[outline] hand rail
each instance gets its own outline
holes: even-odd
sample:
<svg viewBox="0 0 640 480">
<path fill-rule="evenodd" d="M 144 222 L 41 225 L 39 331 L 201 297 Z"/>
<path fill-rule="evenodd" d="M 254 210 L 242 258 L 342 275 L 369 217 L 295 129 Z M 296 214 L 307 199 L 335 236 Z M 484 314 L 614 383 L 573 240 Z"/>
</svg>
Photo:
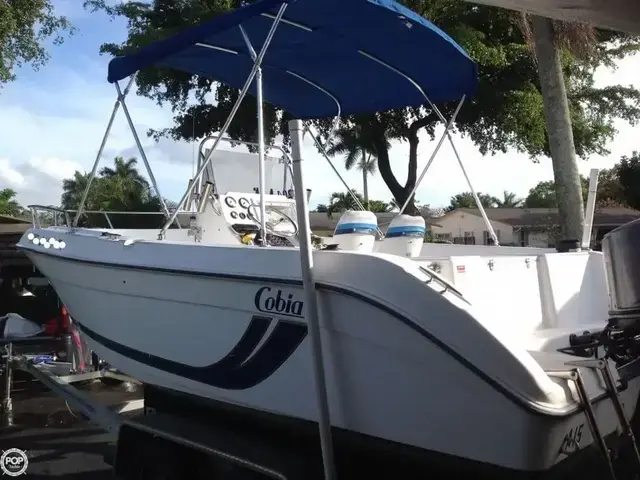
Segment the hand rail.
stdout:
<svg viewBox="0 0 640 480">
<path fill-rule="evenodd" d="M 41 225 L 39 215 L 39 211 L 51 212 L 55 214 L 63 214 L 65 217 L 65 222 L 66 226 L 71 228 L 72 223 L 71 214 L 79 212 L 75 209 L 64 209 L 57 207 L 44 205 L 34 204 L 26 207 L 30 209 L 32 216 L 32 223 L 34 227 L 41 228 Z M 160 215 L 165 216 L 165 212 L 159 211 L 110 211 L 102 210 L 96 211 L 83 209 L 82 214 L 102 214 L 111 229 L 115 229 L 108 214 L 119 215 Z M 187 214 L 192 215 L 194 212 L 186 211 L 178 211 L 176 215 L 182 215 Z M 57 226 L 57 216 L 54 214 L 54 225 Z"/>
<path fill-rule="evenodd" d="M 51 206 L 40 205 L 36 204 L 26 206 L 30 209 L 32 216 L 32 223 L 35 228 L 41 228 L 40 218 L 37 211 L 42 210 L 51 212 L 55 214 L 63 214 L 65 218 L 66 226 L 71 227 L 71 221 L 69 212 L 63 209 Z M 57 217 L 58 216 L 54 215 L 54 225 L 57 225 Z"/>
<path fill-rule="evenodd" d="M 427 275 L 430 279 L 423 283 L 428 284 L 434 281 L 444 288 L 440 293 L 443 294 L 448 292 L 453 294 L 461 300 L 468 304 L 470 304 L 459 290 L 455 288 L 453 284 L 446 279 L 442 277 L 437 273 L 429 268 L 419 266 L 420 271 L 424 274 Z"/>
</svg>

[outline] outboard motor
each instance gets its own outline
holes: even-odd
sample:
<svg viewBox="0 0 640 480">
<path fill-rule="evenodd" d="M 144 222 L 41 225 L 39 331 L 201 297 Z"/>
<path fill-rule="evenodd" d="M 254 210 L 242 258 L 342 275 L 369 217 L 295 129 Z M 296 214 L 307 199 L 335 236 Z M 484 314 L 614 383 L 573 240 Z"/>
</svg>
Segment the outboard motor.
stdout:
<svg viewBox="0 0 640 480">
<path fill-rule="evenodd" d="M 609 321 L 604 333 L 605 339 L 603 339 L 607 353 L 618 365 L 627 363 L 640 357 L 640 220 L 635 220 L 612 231 L 603 237 L 602 248 L 604 257 L 607 283 L 609 294 Z"/>
<path fill-rule="evenodd" d="M 385 237 L 379 250 L 381 253 L 385 253 L 414 258 L 419 256 L 423 246 L 426 229 L 426 224 L 423 216 L 414 216 L 403 214 L 394 218 L 390 223 Z"/>
<path fill-rule="evenodd" d="M 339 249 L 346 250 L 368 252 L 372 253 L 377 231 L 377 218 L 375 214 L 369 211 L 347 211 L 342 215 L 337 224 L 334 233 L 333 244 L 338 246 Z"/>
</svg>

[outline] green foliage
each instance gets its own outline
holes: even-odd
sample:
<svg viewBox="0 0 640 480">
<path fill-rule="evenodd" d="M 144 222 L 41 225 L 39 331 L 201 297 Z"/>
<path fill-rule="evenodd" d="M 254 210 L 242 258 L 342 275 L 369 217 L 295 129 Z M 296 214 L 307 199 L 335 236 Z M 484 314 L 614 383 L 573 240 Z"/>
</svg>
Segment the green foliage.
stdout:
<svg viewBox="0 0 640 480">
<path fill-rule="evenodd" d="M 522 206 L 524 199 L 519 198 L 514 192 L 510 192 L 506 190 L 503 193 L 503 198 L 501 199 L 496 198 L 495 200 L 498 208 L 517 208 Z"/>
<path fill-rule="evenodd" d="M 620 162 L 614 168 L 614 173 L 617 178 L 620 185 L 620 197 L 614 199 L 627 206 L 640 210 L 640 152 L 634 151 L 631 157 L 623 156 Z"/>
<path fill-rule="evenodd" d="M 63 33 L 73 33 L 73 28 L 67 18 L 55 14 L 54 7 L 51 0 L 2 0 L 0 4 L 0 86 L 15 79 L 15 69 L 25 64 L 30 64 L 36 69 L 46 63 L 49 57 L 43 42 L 52 37 L 54 44 L 60 44 L 63 40 Z"/>
<path fill-rule="evenodd" d="M 557 208 L 555 189 L 554 181 L 544 181 L 538 183 L 535 187 L 531 188 L 528 195 L 525 200 L 524 206 L 528 208 Z"/>
<path fill-rule="evenodd" d="M 540 182 L 530 190 L 528 195 L 524 201 L 523 206 L 527 208 L 557 208 L 556 191 L 554 181 L 544 181 Z M 586 201 L 588 194 L 588 189 L 589 179 L 581 175 L 582 193 L 582 198 Z M 607 171 L 603 170 L 601 173 L 601 180 L 608 175 Z M 600 184 L 598 190 L 600 194 Z"/>
<path fill-rule="evenodd" d="M 380 200 L 369 200 L 368 206 L 368 210 L 375 213 L 385 213 L 390 211 L 392 206 L 388 203 Z"/>
<path fill-rule="evenodd" d="M 136 168 L 137 161 L 134 157 L 125 160 L 121 157 L 116 157 L 114 161 L 114 168 L 106 167 L 101 170 L 99 175 L 93 179 L 85 205 L 84 209 L 88 211 L 154 212 L 161 212 L 161 203 L 159 198 L 151 192 L 149 184 Z M 77 210 L 89 179 L 89 174 L 76 171 L 73 178 L 63 180 L 63 193 L 61 199 L 62 209 Z M 164 219 L 164 215 L 123 215 L 109 214 L 115 228 L 145 228 L 160 227 Z M 84 214 L 82 220 L 83 224 L 108 226 L 103 214 Z"/>
<path fill-rule="evenodd" d="M 630 157 L 623 156 L 620 161 L 610 169 L 604 169 L 600 171 L 596 198 L 598 208 L 624 206 L 640 210 L 640 154 L 634 151 Z M 557 208 L 555 187 L 553 181 L 544 181 L 539 183 L 529 191 L 523 206 L 530 208 Z M 589 179 L 581 175 L 582 191 L 583 198 L 586 202 L 588 194 Z"/>
<path fill-rule="evenodd" d="M 445 207 L 445 212 L 449 212 L 459 208 L 477 208 L 476 202 L 473 196 L 472 192 L 462 192 L 451 197 L 449 206 Z M 477 192 L 478 197 L 483 207 L 488 208 L 494 208 L 498 206 L 500 202 L 500 200 L 493 196 L 479 192 Z"/>
<path fill-rule="evenodd" d="M 340 129 L 335 133 L 327 150 L 328 156 L 344 156 L 345 168 L 349 170 L 355 167 L 359 170 L 364 170 L 368 174 L 376 174 L 377 149 L 369 135 L 370 132 L 359 128 L 354 129 Z"/>
<path fill-rule="evenodd" d="M 518 15 L 506 10 L 450 0 L 403 0 L 404 4 L 429 19 L 459 42 L 479 64 L 479 91 L 461 110 L 455 125 L 459 133 L 471 139 L 483 154 L 515 150 L 527 153 L 533 158 L 549 154 L 542 100 L 535 57 L 522 30 Z M 635 125 L 640 117 L 640 92 L 629 86 L 595 87 L 594 72 L 600 65 L 613 68 L 616 61 L 637 51 L 640 44 L 637 38 L 618 33 L 596 30 L 597 45 L 590 54 L 578 57 L 566 50 L 563 55 L 565 76 L 572 118 L 576 151 L 580 157 L 607 153 L 606 145 L 617 133 L 613 122 L 619 117 Z M 238 94 L 235 89 L 215 84 L 211 80 L 163 68 L 151 68 L 141 71 L 137 79 L 139 94 L 171 106 L 175 114 L 173 127 L 150 134 L 190 140 L 220 130 Z M 411 108 L 343 119 L 341 129 L 365 131 L 376 149 L 380 173 L 397 203 L 403 204 L 416 183 L 418 132 L 423 129 L 433 137 L 439 119 L 424 108 Z M 103 44 L 102 51 L 115 55 L 122 54 L 236 7 L 241 2 L 230 0 L 156 0 L 152 2 L 127 2 L 110 7 L 101 0 L 85 0 L 87 6 L 127 20 L 129 31 L 124 44 Z M 255 98 L 246 98 L 228 132 L 232 138 L 250 140 L 256 139 Z M 393 140 L 409 141 L 410 146 L 407 180 L 403 186 L 398 182 L 391 168 L 387 145 Z M 265 137 L 270 143 L 277 134 L 284 134 L 285 144 L 289 141 L 285 123 L 292 117 L 285 112 L 280 117 L 275 106 L 265 106 Z M 330 131 L 330 120 L 317 120 L 315 125 L 324 137 Z M 452 114 L 455 104 L 439 105 L 446 118 Z M 207 105 L 204 98 L 216 86 L 214 105 Z M 197 105 L 189 105 L 190 95 L 195 95 Z M 417 213 L 411 203 L 409 213 Z"/>
<path fill-rule="evenodd" d="M 317 212 L 324 211 L 331 217 L 335 213 L 340 213 L 349 210 L 360 210 L 360 208 L 349 192 L 335 192 L 331 195 L 329 205 L 318 205 Z M 390 204 L 379 200 L 370 200 L 368 210 L 375 213 L 383 213 L 391 211 L 392 207 Z M 364 205 L 364 198 L 361 194 L 354 190 L 352 190 L 360 203 Z"/>
<path fill-rule="evenodd" d="M 21 215 L 23 213 L 23 209 L 18 203 L 15 199 L 17 192 L 10 188 L 5 188 L 0 190 L 0 214 L 4 215 L 15 216 Z"/>
</svg>

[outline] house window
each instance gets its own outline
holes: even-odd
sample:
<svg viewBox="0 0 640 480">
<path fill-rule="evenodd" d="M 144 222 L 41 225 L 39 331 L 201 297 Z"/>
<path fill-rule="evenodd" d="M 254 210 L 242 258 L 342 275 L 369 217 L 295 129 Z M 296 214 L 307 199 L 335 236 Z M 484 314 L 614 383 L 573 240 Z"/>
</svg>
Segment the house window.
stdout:
<svg viewBox="0 0 640 480">
<path fill-rule="evenodd" d="M 438 233 L 434 235 L 437 240 L 450 241 L 452 237 L 452 234 L 450 233 Z"/>
<path fill-rule="evenodd" d="M 474 232 L 464 232 L 464 235 L 463 242 L 460 242 L 468 245 L 474 245 L 476 244 Z"/>
<path fill-rule="evenodd" d="M 483 234 L 483 241 L 484 245 L 493 245 L 494 243 L 489 231 L 484 231 Z M 500 242 L 500 230 L 498 229 L 499 230 L 494 230 L 498 242 Z"/>
</svg>

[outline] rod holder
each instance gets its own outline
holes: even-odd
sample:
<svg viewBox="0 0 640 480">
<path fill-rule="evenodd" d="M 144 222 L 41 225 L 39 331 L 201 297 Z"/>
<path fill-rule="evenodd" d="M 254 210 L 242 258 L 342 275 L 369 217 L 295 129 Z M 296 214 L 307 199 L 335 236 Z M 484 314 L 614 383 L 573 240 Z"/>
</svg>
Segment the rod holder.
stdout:
<svg viewBox="0 0 640 480">
<path fill-rule="evenodd" d="M 199 203 L 197 209 L 198 213 L 204 213 L 208 202 L 210 197 L 211 191 L 213 187 L 213 182 L 207 181 L 204 188 L 202 195 L 199 199 Z"/>
</svg>

